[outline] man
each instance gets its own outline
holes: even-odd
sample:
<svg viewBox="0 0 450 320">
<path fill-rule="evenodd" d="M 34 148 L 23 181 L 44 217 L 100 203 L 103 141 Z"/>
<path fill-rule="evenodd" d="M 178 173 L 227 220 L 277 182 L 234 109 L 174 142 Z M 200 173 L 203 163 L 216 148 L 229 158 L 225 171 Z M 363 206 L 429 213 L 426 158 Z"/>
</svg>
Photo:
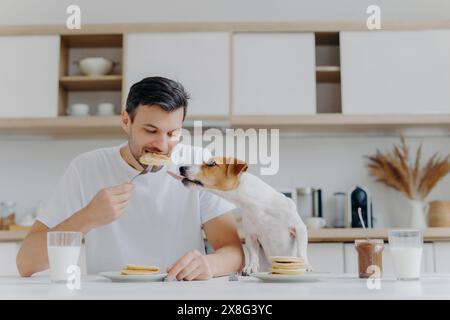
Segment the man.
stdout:
<svg viewBox="0 0 450 320">
<path fill-rule="evenodd" d="M 207 279 L 241 270 L 244 263 L 244 256 L 231 210 L 233 205 L 205 191 L 186 188 L 178 181 L 169 176 L 165 166 L 156 172 L 150 172 L 135 179 L 132 184 L 127 182 L 144 169 L 137 160 L 146 152 L 154 152 L 180 159 L 193 152 L 195 162 L 210 157 L 209 151 L 177 143 L 188 104 L 188 96 L 181 84 L 162 77 L 149 77 L 133 85 L 130 90 L 122 117 L 122 127 L 128 136 L 128 142 L 115 147 L 99 149 L 79 155 L 72 161 L 47 204 L 43 214 L 39 216 L 30 233 L 25 239 L 17 256 L 17 264 L 20 274 L 26 277 L 48 268 L 46 237 L 47 231 L 81 231 L 85 239 L 87 267 L 88 274 L 95 274 L 101 271 L 119 270 L 126 264 L 145 264 L 156 265 L 168 272 L 168 278 L 182 280 Z M 214 253 L 205 254 L 202 230 L 202 225 L 209 243 L 214 249 Z"/>
</svg>

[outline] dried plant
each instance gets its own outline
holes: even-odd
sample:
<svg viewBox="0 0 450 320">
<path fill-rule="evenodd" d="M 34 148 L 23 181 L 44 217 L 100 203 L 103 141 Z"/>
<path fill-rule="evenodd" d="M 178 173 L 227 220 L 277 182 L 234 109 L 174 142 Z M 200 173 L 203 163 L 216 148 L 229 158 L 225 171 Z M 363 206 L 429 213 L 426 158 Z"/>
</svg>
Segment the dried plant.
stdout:
<svg viewBox="0 0 450 320">
<path fill-rule="evenodd" d="M 376 154 L 372 156 L 366 156 L 369 161 L 367 165 L 370 174 L 376 178 L 376 181 L 381 182 L 392 188 L 393 188 L 404 194 L 408 198 L 414 200 L 424 200 L 429 194 L 436 184 L 450 172 L 450 153 L 446 156 L 439 156 L 437 152 L 428 160 L 423 168 L 421 168 L 422 145 L 420 145 L 416 152 L 416 157 L 413 165 L 410 165 L 409 158 L 409 149 L 403 136 L 400 137 L 401 142 L 399 146 L 394 145 L 393 151 L 383 154 L 378 149 Z"/>
</svg>

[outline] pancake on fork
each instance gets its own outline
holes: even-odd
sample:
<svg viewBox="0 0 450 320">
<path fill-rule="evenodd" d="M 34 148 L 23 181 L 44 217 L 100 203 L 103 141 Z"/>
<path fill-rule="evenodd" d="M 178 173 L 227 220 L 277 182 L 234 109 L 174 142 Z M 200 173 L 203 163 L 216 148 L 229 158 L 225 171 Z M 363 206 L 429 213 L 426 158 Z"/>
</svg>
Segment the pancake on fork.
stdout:
<svg viewBox="0 0 450 320">
<path fill-rule="evenodd" d="M 144 153 L 140 158 L 139 161 L 141 164 L 145 164 L 151 166 L 159 166 L 170 165 L 172 162 L 170 158 L 165 155 L 156 153 L 146 152 L 148 153 Z"/>
</svg>

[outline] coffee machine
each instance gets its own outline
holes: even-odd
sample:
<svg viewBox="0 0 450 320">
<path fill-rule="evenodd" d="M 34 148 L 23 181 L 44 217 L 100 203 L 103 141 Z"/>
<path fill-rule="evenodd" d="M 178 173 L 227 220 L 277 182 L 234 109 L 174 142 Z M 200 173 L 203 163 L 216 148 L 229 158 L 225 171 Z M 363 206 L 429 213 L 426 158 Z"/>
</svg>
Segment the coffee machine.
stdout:
<svg viewBox="0 0 450 320">
<path fill-rule="evenodd" d="M 363 227 L 359 218 L 358 213 L 358 208 L 361 208 L 361 213 L 364 223 L 367 228 L 373 228 L 372 200 L 369 192 L 366 187 L 360 186 L 354 186 L 347 192 L 347 207 L 346 226 L 349 228 L 361 228 Z"/>
</svg>

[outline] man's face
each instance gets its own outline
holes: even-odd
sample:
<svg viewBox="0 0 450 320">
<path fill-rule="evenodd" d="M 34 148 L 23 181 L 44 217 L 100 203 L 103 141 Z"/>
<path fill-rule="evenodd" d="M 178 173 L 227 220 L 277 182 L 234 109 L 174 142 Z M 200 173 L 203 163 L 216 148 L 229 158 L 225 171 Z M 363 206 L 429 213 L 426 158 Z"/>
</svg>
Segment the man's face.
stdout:
<svg viewBox="0 0 450 320">
<path fill-rule="evenodd" d="M 169 156 L 173 148 L 179 141 L 182 126 L 184 109 L 180 108 L 172 112 L 168 112 L 156 105 L 149 106 L 147 105 L 140 105 L 137 109 L 133 122 L 131 124 L 131 119 L 126 111 L 123 112 L 122 121 L 122 126 L 128 135 L 128 141 L 132 155 L 137 159 L 146 152 L 151 152 L 163 154 Z"/>
</svg>

